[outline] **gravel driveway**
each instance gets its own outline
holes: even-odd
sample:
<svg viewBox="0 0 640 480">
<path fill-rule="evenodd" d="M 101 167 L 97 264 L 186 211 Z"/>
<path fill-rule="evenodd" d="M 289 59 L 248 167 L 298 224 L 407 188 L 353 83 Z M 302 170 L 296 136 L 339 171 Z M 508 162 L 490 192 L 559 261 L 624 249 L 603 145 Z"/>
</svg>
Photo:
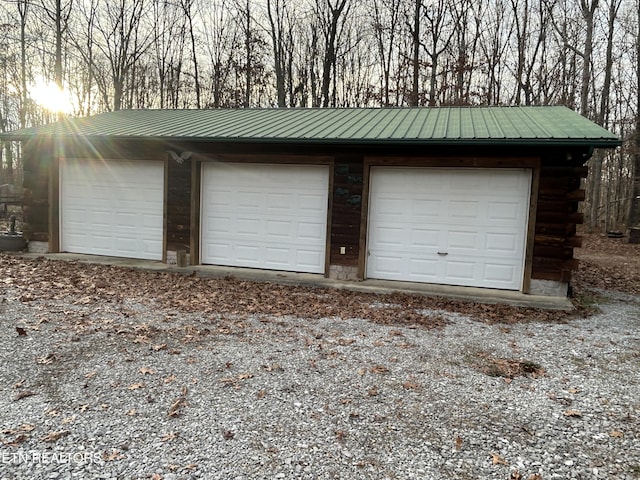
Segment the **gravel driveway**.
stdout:
<svg viewBox="0 0 640 480">
<path fill-rule="evenodd" d="M 489 324 L 467 316 L 441 311 L 416 311 L 442 319 L 434 328 L 412 324 L 386 325 L 359 318 L 331 318 L 311 319 L 262 314 L 242 315 L 187 312 L 158 303 L 131 298 L 91 302 L 81 295 L 42 299 L 27 297 L 19 287 L 0 283 L 1 430 L 0 469 L 1 479 L 192 479 L 277 479 L 281 478 L 400 479 L 635 479 L 640 477 L 640 299 L 610 292 L 597 298 L 601 314 L 563 322 L 524 321 Z M 370 308 L 392 309 L 372 295 Z"/>
</svg>

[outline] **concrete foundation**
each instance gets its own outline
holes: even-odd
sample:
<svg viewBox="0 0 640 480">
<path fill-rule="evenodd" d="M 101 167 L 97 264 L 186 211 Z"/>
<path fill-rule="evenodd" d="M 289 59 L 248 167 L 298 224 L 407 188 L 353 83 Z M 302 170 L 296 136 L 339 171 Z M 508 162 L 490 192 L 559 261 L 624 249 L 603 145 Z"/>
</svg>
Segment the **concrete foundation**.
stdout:
<svg viewBox="0 0 640 480">
<path fill-rule="evenodd" d="M 544 280 L 540 280 L 532 279 L 530 286 L 530 294 L 535 295 L 547 296 L 562 297 L 567 297 L 568 293 L 568 283 L 556 281 Z"/>
<path fill-rule="evenodd" d="M 42 254 L 50 253 L 49 252 L 49 246 L 48 242 L 36 241 L 29 241 L 27 247 L 29 253 Z"/>
<path fill-rule="evenodd" d="M 179 267 L 185 267 L 190 265 L 190 255 L 183 251 L 166 251 L 166 263 L 170 265 L 175 265 Z"/>
<path fill-rule="evenodd" d="M 329 272 L 329 278 L 337 280 L 358 281 L 358 268 L 354 266 L 330 265 Z"/>
</svg>

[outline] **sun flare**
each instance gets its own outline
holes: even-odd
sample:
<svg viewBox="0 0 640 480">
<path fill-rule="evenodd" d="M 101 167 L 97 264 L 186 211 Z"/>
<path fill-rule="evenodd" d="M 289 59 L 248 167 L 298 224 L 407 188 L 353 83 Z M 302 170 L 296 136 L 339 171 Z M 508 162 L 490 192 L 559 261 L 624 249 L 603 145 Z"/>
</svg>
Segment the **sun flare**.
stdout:
<svg viewBox="0 0 640 480">
<path fill-rule="evenodd" d="M 34 102 L 43 108 L 52 112 L 72 113 L 73 107 L 69 93 L 63 89 L 61 89 L 53 82 L 48 81 L 43 78 L 39 78 L 29 88 L 30 95 Z"/>
</svg>

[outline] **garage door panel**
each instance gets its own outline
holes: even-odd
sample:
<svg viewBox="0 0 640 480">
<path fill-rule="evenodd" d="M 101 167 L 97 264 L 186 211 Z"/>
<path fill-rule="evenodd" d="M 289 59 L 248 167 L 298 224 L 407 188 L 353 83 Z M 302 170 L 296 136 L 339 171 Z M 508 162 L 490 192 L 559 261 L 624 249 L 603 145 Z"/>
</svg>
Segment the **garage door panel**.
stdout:
<svg viewBox="0 0 640 480">
<path fill-rule="evenodd" d="M 512 265 L 499 264 L 491 263 L 487 263 L 484 268 L 485 273 L 484 277 L 489 279 L 497 283 L 501 283 L 505 285 L 509 285 L 516 281 L 518 272 L 516 268 Z"/>
<path fill-rule="evenodd" d="M 458 219 L 462 219 L 466 220 L 470 219 L 474 220 L 478 218 L 480 211 L 480 206 L 477 202 L 465 201 L 457 201 L 451 200 L 449 203 L 449 218 L 454 220 Z"/>
<path fill-rule="evenodd" d="M 443 207 L 443 202 L 439 200 L 421 199 L 417 198 L 411 204 L 411 213 L 414 217 L 437 218 L 442 215 L 441 211 Z"/>
<path fill-rule="evenodd" d="M 458 250 L 475 253 L 482 248 L 480 241 L 478 232 L 470 231 L 449 231 L 448 244 L 445 251 L 448 253 L 452 253 Z"/>
<path fill-rule="evenodd" d="M 438 279 L 441 274 L 441 268 L 438 262 L 434 260 L 429 260 L 421 258 L 417 258 L 411 262 L 404 262 L 408 264 L 408 273 L 418 281 L 433 282 Z M 398 279 L 402 281 L 402 278 Z"/>
<path fill-rule="evenodd" d="M 402 267 L 405 263 L 403 257 L 380 254 L 374 257 L 372 265 L 375 270 L 391 277 L 390 279 L 395 279 L 395 277 L 400 277 L 404 273 Z"/>
<path fill-rule="evenodd" d="M 327 166 L 240 164 L 204 164 L 202 172 L 202 263 L 317 273 L 324 273 L 329 174 Z M 225 191 L 224 202 L 220 197 L 221 191 Z"/>
<path fill-rule="evenodd" d="M 437 230 L 430 230 L 424 229 L 416 228 L 408 232 L 410 236 L 410 244 L 412 248 L 425 249 L 437 249 L 440 243 L 440 236 L 441 232 Z"/>
<path fill-rule="evenodd" d="M 326 233 L 326 228 L 322 225 L 315 223 L 299 223 L 298 228 L 297 237 L 301 239 L 320 242 L 325 240 Z"/>
<path fill-rule="evenodd" d="M 478 276 L 477 274 L 478 264 L 472 260 L 468 261 L 456 260 L 458 261 L 448 261 L 446 264 L 445 273 L 447 278 L 453 281 L 457 281 L 458 284 L 463 285 L 473 285 L 475 280 Z"/>
<path fill-rule="evenodd" d="M 486 250 L 489 252 L 493 252 L 500 254 L 506 252 L 512 252 L 516 254 L 518 250 L 520 237 L 517 233 L 488 233 L 486 236 Z"/>
<path fill-rule="evenodd" d="M 529 205 L 530 171 L 522 169 L 470 169 L 460 170 L 405 167 L 371 167 L 366 277 L 375 278 L 509 289 L 517 290 L 521 287 L 524 265 L 524 255 Z"/>
<path fill-rule="evenodd" d="M 60 166 L 60 234 L 61 250 L 71 252 L 159 260 L 162 256 L 164 181 L 164 162 L 113 160 L 77 160 L 65 160 Z"/>
</svg>

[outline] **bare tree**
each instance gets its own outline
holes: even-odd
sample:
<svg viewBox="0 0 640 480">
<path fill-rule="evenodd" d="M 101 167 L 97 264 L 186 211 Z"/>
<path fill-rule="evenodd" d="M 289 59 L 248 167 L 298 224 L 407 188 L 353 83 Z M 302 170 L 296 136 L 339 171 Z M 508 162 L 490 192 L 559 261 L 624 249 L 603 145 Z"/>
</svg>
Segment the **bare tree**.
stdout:
<svg viewBox="0 0 640 480">
<path fill-rule="evenodd" d="M 112 88 L 113 95 L 112 110 L 118 110 L 122 108 L 125 88 L 135 66 L 137 62 L 153 43 L 153 37 L 152 30 L 143 31 L 141 27 L 142 15 L 145 5 L 145 0 L 117 0 L 117 2 L 106 2 L 102 4 L 103 9 L 97 13 L 95 29 L 98 36 L 96 46 L 103 56 L 109 71 L 104 71 L 104 67 L 94 56 L 93 67 L 99 72 L 103 79 L 97 83 L 104 97 L 109 97 L 108 87 Z M 105 80 L 110 77 L 109 87 Z"/>
<path fill-rule="evenodd" d="M 607 25 L 607 44 L 605 57 L 604 80 L 601 90 L 600 107 L 596 114 L 596 122 L 600 125 L 607 128 L 609 119 L 609 101 L 611 88 L 613 61 L 613 47 L 615 23 L 621 4 L 621 0 L 609 0 L 608 18 Z M 590 205 L 590 214 L 588 223 L 590 228 L 597 228 L 601 202 L 601 193 L 602 171 L 605 154 L 601 150 L 596 152 L 591 162 Z"/>
<path fill-rule="evenodd" d="M 290 58 L 291 40 L 291 25 L 286 1 L 281 0 L 267 0 L 267 11 L 269 23 L 269 33 L 271 38 L 275 76 L 277 101 L 277 106 L 281 108 L 287 106 L 287 79 L 290 78 L 290 69 L 291 63 Z"/>
<path fill-rule="evenodd" d="M 391 103 L 390 98 L 390 80 L 393 56 L 397 48 L 395 42 L 400 24 L 401 6 L 401 0 L 373 0 L 373 29 L 379 57 L 379 64 L 382 72 L 381 83 L 381 104 L 388 107 Z"/>
<path fill-rule="evenodd" d="M 335 90 L 331 91 L 332 74 L 335 75 L 337 54 L 337 50 L 338 46 L 336 44 L 340 27 L 343 20 L 342 16 L 347 14 L 350 7 L 348 0 L 332 0 L 316 0 L 316 5 L 319 18 L 321 22 L 324 45 L 324 55 L 322 65 L 322 79 L 321 90 L 322 106 L 327 107 L 331 105 L 335 105 Z"/>
<path fill-rule="evenodd" d="M 436 0 L 423 6 L 424 17 L 427 23 L 427 40 L 421 43 L 429 58 L 430 62 L 430 71 L 429 98 L 428 102 L 429 106 L 435 106 L 437 102 L 437 80 L 440 56 L 448 49 L 454 34 L 453 23 L 453 19 L 448 9 L 448 0 Z M 414 86 L 414 94 L 417 93 Z"/>
<path fill-rule="evenodd" d="M 636 27 L 637 31 L 635 32 L 636 76 L 636 102 L 635 123 L 634 142 L 633 161 L 632 165 L 633 169 L 632 180 L 631 199 L 627 225 L 634 229 L 634 235 L 630 235 L 630 240 L 636 243 L 640 243 L 640 232 L 637 230 L 640 229 L 640 26 L 640 1 L 637 5 Z"/>
<path fill-rule="evenodd" d="M 181 0 L 181 7 L 187 20 L 191 50 L 191 57 L 193 68 L 194 87 L 196 96 L 196 108 L 201 109 L 201 90 L 198 59 L 198 53 L 196 47 L 196 37 L 194 27 L 194 0 Z"/>
</svg>

